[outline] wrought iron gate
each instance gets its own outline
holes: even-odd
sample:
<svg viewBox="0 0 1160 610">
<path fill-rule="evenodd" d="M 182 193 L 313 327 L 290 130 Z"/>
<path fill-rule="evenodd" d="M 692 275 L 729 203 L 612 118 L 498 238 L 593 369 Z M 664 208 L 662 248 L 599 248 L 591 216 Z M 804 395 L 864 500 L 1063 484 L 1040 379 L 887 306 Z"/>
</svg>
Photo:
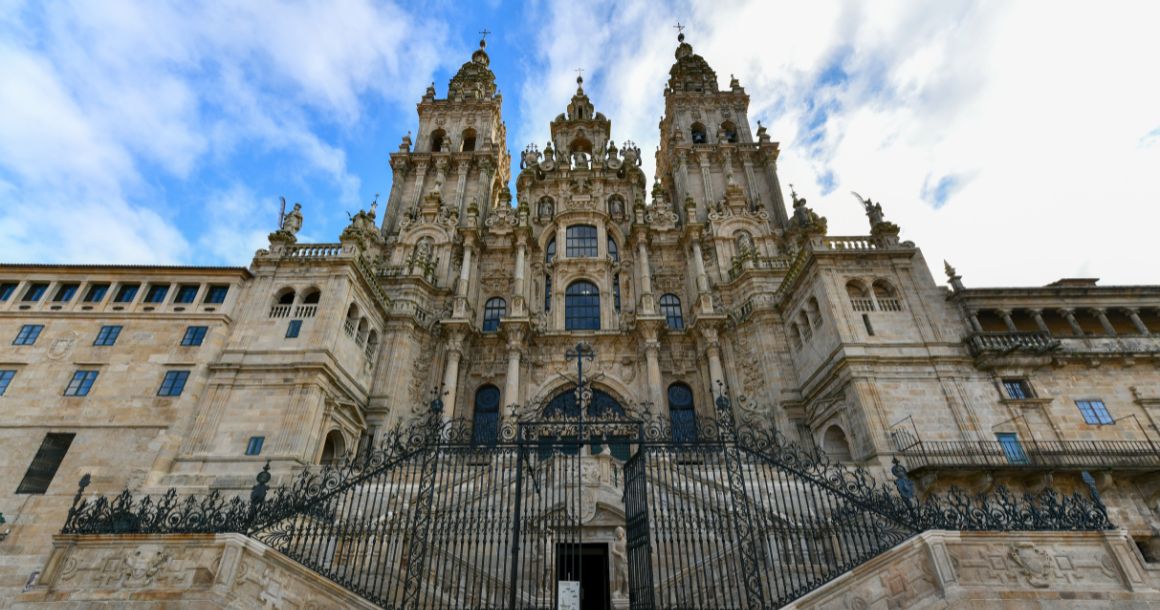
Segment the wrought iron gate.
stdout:
<svg viewBox="0 0 1160 610">
<path fill-rule="evenodd" d="M 584 489 L 594 463 L 604 463 L 610 484 L 623 488 L 626 566 L 613 564 L 613 575 L 623 568 L 632 609 L 762 609 L 786 604 L 924 529 L 1089 530 L 1109 528 L 1107 514 L 1097 494 L 1060 496 L 1052 490 L 1018 499 L 1003 490 L 991 497 L 931 496 L 918 502 L 904 469 L 896 463 L 893 483 L 878 482 L 862 470 L 831 463 L 751 423 L 736 431 L 729 399 L 717 399 L 717 419 L 699 418 L 694 435 L 683 427 L 676 436 L 669 420 L 610 409 L 583 417 L 567 409 L 541 412 L 527 421 L 504 423 L 483 442 L 470 422 L 443 422 L 436 411 L 420 424 L 389 434 L 379 448 L 338 465 L 303 472 L 288 488 L 268 489 L 269 472 L 260 473 L 249 499 L 210 494 L 179 499 L 173 490 L 159 498 L 133 498 L 127 490 L 115 498 L 84 498 L 87 474 L 71 507 L 64 534 L 240 532 L 251 536 L 386 609 L 555 609 L 556 583 L 584 541 L 586 514 L 595 505 Z"/>
</svg>

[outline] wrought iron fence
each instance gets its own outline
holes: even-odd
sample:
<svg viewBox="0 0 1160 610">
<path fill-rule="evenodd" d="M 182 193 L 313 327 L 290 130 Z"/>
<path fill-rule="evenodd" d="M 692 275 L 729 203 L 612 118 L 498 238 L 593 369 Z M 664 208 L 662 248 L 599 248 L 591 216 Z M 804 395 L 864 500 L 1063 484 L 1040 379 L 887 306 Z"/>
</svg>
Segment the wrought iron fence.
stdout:
<svg viewBox="0 0 1160 610">
<path fill-rule="evenodd" d="M 1160 445 L 1147 441 L 1020 441 L 1016 446 L 995 441 L 933 441 L 913 440 L 900 447 L 898 455 L 904 458 L 910 471 L 925 468 L 959 468 L 1068 469 L 1160 469 Z"/>
<path fill-rule="evenodd" d="M 612 546 L 610 594 L 626 594 L 634 609 L 763 608 L 786 604 L 925 529 L 1016 530 L 1098 530 L 1112 527 L 1089 476 L 1087 494 L 1060 495 L 1052 490 L 1018 497 L 1001 488 L 990 496 L 967 496 L 958 490 L 919 499 L 904 467 L 895 462 L 892 481 L 879 481 L 864 470 L 829 461 L 750 421 L 736 428 L 730 401 L 724 395 L 717 400 L 717 419 L 698 418 L 694 435 L 679 423 L 641 413 L 611 413 L 581 418 L 572 413 L 538 414 L 518 422 L 500 422 L 482 443 L 471 422 L 443 422 L 437 412 L 417 424 L 390 432 L 378 448 L 331 466 L 305 470 L 285 486 L 271 489 L 267 464 L 247 498 L 225 498 L 218 493 L 180 498 L 172 490 L 158 498 L 134 498 L 127 490 L 114 498 L 84 496 L 89 477 L 83 478 L 63 531 L 72 534 L 237 532 L 253 537 L 384 608 L 555 608 L 556 580 L 572 578 L 597 503 L 591 477 L 621 491 L 623 536 L 600 542 Z M 611 449 L 622 447 L 632 456 L 622 463 Z"/>
</svg>

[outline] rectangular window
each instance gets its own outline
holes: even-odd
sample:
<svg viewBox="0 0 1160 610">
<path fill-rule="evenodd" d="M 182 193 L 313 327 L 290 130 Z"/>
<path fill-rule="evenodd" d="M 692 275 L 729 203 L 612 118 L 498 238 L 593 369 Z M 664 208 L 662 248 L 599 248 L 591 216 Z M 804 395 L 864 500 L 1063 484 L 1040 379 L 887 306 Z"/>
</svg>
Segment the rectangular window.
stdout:
<svg viewBox="0 0 1160 610">
<path fill-rule="evenodd" d="M 87 396 L 98 375 L 98 371 L 92 370 L 77 370 L 74 374 L 64 393 L 65 396 Z"/>
<path fill-rule="evenodd" d="M 128 303 L 134 300 L 141 284 L 122 284 L 119 288 L 114 299 L 114 302 L 121 303 Z"/>
<path fill-rule="evenodd" d="M 98 303 L 104 300 L 110 286 L 108 283 L 91 284 L 84 298 L 84 302 L 94 303 Z"/>
<path fill-rule="evenodd" d="M 102 326 L 93 344 L 95 346 L 113 346 L 115 343 L 123 326 L 117 325 L 110 325 L 108 326 Z"/>
<path fill-rule="evenodd" d="M 53 300 L 56 302 L 69 302 L 74 298 L 79 287 L 79 284 L 75 283 L 67 283 L 60 286 Z"/>
<path fill-rule="evenodd" d="M 264 436 L 251 436 L 248 441 L 245 455 L 255 456 L 260 455 L 264 442 Z"/>
<path fill-rule="evenodd" d="M 159 396 L 180 396 L 182 393 L 189 375 L 189 371 L 167 371 L 157 395 Z"/>
<path fill-rule="evenodd" d="M 163 285 L 151 285 L 146 293 L 145 302 L 150 303 L 164 303 L 169 287 L 168 283 Z"/>
<path fill-rule="evenodd" d="M 42 494 L 46 493 L 66 454 L 75 436 L 73 433 L 47 433 L 16 491 L 17 494 Z"/>
<path fill-rule="evenodd" d="M 1033 398 L 1028 382 L 1023 379 L 1004 379 L 1002 382 L 1008 398 L 1016 400 L 1024 400 Z"/>
<path fill-rule="evenodd" d="M 0 396 L 4 395 L 11 382 L 16 374 L 16 370 L 0 370 Z"/>
<path fill-rule="evenodd" d="M 194 285 L 182 284 L 178 289 L 174 302 L 181 304 L 186 304 L 194 302 L 199 289 L 199 285 L 193 284 Z"/>
<path fill-rule="evenodd" d="M 35 302 L 40 300 L 44 295 L 47 289 L 48 285 L 47 283 L 33 283 L 28 288 L 25 293 L 23 300 L 27 302 Z"/>
<path fill-rule="evenodd" d="M 597 246 L 597 230 L 595 226 L 587 225 L 575 225 L 566 228 L 566 255 L 569 257 L 595 257 L 598 255 Z"/>
<path fill-rule="evenodd" d="M 0 302 L 7 301 L 11 298 L 18 284 L 9 282 L 0 283 Z"/>
<path fill-rule="evenodd" d="M 997 433 L 996 436 L 1002 451 L 1008 462 L 1012 464 L 1024 464 L 1028 463 L 1028 459 L 1015 433 Z"/>
<path fill-rule="evenodd" d="M 302 323 L 302 320 L 291 320 L 289 322 L 285 336 L 287 338 L 297 338 L 299 335 Z"/>
<path fill-rule="evenodd" d="M 1112 425 L 1114 421 L 1102 400 L 1077 400 L 1075 402 L 1081 413 L 1086 423 L 1097 425 Z"/>
<path fill-rule="evenodd" d="M 34 345 L 44 326 L 39 324 L 32 324 L 30 325 L 23 325 L 14 340 L 12 345 Z"/>
<path fill-rule="evenodd" d="M 224 303 L 229 287 L 226 285 L 211 285 L 208 289 L 203 303 L 212 304 L 217 304 Z"/>
<path fill-rule="evenodd" d="M 188 326 L 181 342 L 181 346 L 201 346 L 207 333 L 208 327 L 204 326 Z"/>
</svg>

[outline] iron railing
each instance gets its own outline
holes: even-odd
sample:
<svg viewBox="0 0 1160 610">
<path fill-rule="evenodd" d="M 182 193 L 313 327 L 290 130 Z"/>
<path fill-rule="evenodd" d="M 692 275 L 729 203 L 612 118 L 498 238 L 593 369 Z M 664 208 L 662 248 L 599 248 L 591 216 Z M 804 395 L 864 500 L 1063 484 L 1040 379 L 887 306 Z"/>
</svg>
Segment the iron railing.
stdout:
<svg viewBox="0 0 1160 610">
<path fill-rule="evenodd" d="M 924 441 L 920 440 L 899 449 L 898 455 L 904 459 L 910 472 L 925 468 L 983 468 L 1095 470 L 1118 469 L 1136 470 L 1145 469 L 1160 469 L 1160 445 L 1149 441 L 1020 441 L 1016 446 L 995 441 Z"/>
</svg>

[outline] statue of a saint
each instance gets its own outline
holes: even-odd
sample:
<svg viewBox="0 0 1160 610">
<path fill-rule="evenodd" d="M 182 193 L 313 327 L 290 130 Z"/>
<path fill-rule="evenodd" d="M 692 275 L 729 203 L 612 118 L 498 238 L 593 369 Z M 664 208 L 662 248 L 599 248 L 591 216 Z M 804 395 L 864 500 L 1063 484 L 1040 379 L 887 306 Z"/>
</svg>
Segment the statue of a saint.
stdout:
<svg viewBox="0 0 1160 610">
<path fill-rule="evenodd" d="M 300 203 L 295 203 L 291 212 L 285 214 L 282 220 L 281 229 L 291 235 L 296 235 L 301 228 L 303 221 L 303 216 Z M 285 203 L 284 197 L 282 202 Z"/>
<path fill-rule="evenodd" d="M 624 527 L 617 527 L 615 531 L 616 538 L 611 545 L 612 577 L 612 594 L 619 597 L 628 597 L 627 574 L 628 569 L 626 545 L 626 533 Z"/>
<path fill-rule="evenodd" d="M 609 200 L 609 214 L 614 219 L 620 219 L 624 217 L 624 201 L 619 195 L 613 195 Z"/>
<path fill-rule="evenodd" d="M 552 199 L 546 196 L 540 200 L 538 207 L 538 215 L 540 219 L 548 220 L 552 218 L 554 214 L 554 205 Z"/>
<path fill-rule="evenodd" d="M 884 214 L 880 203 L 875 203 L 869 198 L 864 198 L 855 192 L 851 191 L 851 194 L 855 196 L 863 206 L 866 213 L 870 221 L 871 227 L 873 227 L 884 222 Z"/>
</svg>

